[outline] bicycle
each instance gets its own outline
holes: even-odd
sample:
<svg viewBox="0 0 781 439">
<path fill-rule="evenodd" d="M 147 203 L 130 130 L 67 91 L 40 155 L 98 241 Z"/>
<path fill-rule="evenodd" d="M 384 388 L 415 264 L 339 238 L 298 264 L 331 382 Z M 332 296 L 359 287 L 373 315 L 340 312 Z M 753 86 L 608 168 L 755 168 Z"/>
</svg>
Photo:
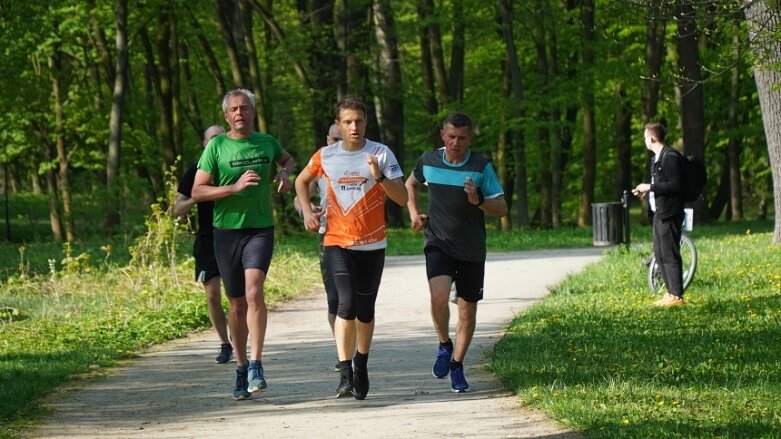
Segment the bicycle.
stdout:
<svg viewBox="0 0 781 439">
<path fill-rule="evenodd" d="M 693 227 L 693 216 L 688 208 L 682 229 L 680 248 L 682 262 L 683 284 L 683 289 L 686 290 L 692 281 L 696 272 L 697 266 L 697 250 L 692 240 L 682 232 L 687 231 L 691 231 Z M 654 255 L 647 262 L 648 267 L 647 282 L 652 294 L 661 294 L 665 291 L 665 287 L 661 272 Z"/>
</svg>

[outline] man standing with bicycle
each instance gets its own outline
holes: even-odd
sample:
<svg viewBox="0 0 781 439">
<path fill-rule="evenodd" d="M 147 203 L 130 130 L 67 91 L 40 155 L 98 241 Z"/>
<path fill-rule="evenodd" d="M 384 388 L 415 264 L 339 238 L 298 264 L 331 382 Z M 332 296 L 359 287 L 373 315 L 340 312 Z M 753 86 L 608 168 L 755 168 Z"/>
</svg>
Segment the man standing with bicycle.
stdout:
<svg viewBox="0 0 781 439">
<path fill-rule="evenodd" d="M 684 205 L 681 195 L 684 168 L 683 157 L 674 149 L 665 143 L 666 128 L 661 124 L 657 123 L 645 124 L 644 137 L 646 148 L 654 153 L 650 183 L 640 183 L 633 191 L 634 195 L 643 198 L 648 194 L 647 202 L 653 225 L 653 250 L 668 292 L 659 300 L 653 303 L 657 306 L 666 307 L 683 305 L 682 261 L 680 251 L 680 245 L 684 215 Z"/>
</svg>

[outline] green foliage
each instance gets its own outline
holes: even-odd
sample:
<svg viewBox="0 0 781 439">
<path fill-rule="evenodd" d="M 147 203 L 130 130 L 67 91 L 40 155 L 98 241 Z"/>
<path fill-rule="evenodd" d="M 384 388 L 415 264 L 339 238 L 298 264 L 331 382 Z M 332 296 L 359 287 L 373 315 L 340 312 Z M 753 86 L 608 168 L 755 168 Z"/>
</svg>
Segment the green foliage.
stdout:
<svg viewBox="0 0 781 439">
<path fill-rule="evenodd" d="M 701 259 L 694 283 L 686 293 L 687 306 L 679 309 L 659 309 L 650 305 L 655 298 L 647 292 L 644 261 L 650 250 L 644 246 L 607 253 L 603 261 L 568 279 L 553 290 L 550 297 L 517 317 L 496 349 L 491 366 L 501 379 L 526 402 L 592 437 L 774 437 L 781 428 L 779 376 L 781 369 L 776 340 L 781 339 L 781 278 L 777 269 L 781 261 L 781 249 L 770 245 L 769 233 L 754 233 L 744 225 L 743 234 L 709 234 L 705 227 L 695 239 Z"/>
</svg>

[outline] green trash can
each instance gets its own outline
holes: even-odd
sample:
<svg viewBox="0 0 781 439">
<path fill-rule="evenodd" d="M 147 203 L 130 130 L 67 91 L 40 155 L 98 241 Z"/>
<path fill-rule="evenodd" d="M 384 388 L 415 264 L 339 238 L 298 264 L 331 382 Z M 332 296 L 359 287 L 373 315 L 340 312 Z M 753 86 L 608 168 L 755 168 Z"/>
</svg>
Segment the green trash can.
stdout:
<svg viewBox="0 0 781 439">
<path fill-rule="evenodd" d="M 605 246 L 616 245 L 623 242 L 624 226 L 624 214 L 622 202 L 609 202 L 607 203 L 592 203 L 593 242 L 593 245 L 598 247 Z"/>
</svg>

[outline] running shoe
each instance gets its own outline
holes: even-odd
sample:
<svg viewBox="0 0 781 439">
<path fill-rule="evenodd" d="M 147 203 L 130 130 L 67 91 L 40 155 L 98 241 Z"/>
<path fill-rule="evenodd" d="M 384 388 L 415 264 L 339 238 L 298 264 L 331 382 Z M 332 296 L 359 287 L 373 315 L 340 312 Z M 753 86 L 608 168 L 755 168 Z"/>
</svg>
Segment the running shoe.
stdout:
<svg viewBox="0 0 781 439">
<path fill-rule="evenodd" d="M 266 389 L 267 385 L 266 381 L 264 377 L 264 373 L 263 368 L 260 361 L 251 361 L 248 368 L 249 376 L 249 381 L 248 390 L 253 393 L 260 392 Z"/>
<path fill-rule="evenodd" d="M 232 393 L 233 400 L 245 400 L 251 398 L 252 394 L 248 390 L 248 373 L 247 369 L 242 370 L 238 368 L 236 370 L 236 379 L 235 386 Z"/>
<path fill-rule="evenodd" d="M 444 346 L 440 343 L 437 354 L 436 360 L 432 368 L 432 375 L 437 378 L 443 379 L 447 376 L 450 370 L 450 363 L 452 358 L 453 350 L 452 344 L 448 347 Z"/>
<path fill-rule="evenodd" d="M 337 389 L 337 398 L 341 398 L 350 395 L 354 395 L 353 382 L 353 373 L 352 369 L 348 368 L 343 368 L 340 373 L 340 381 L 339 385 Z"/>
<path fill-rule="evenodd" d="M 232 346 L 229 344 L 221 344 L 218 355 L 215 360 L 216 363 L 221 364 L 225 364 L 230 361 L 232 356 L 233 350 Z"/>
<path fill-rule="evenodd" d="M 334 367 L 334 372 L 338 373 L 341 372 L 342 368 L 340 362 L 337 362 Z"/>
<path fill-rule="evenodd" d="M 469 385 L 465 378 L 464 372 L 463 365 L 456 366 L 452 364 L 449 368 L 451 381 L 451 388 L 452 392 L 459 393 L 465 392 L 469 390 Z"/>
<path fill-rule="evenodd" d="M 353 385 L 354 395 L 355 399 L 360 400 L 365 399 L 368 393 L 370 386 L 368 376 L 368 372 L 367 368 L 359 369 L 355 368 L 353 372 Z"/>
</svg>

